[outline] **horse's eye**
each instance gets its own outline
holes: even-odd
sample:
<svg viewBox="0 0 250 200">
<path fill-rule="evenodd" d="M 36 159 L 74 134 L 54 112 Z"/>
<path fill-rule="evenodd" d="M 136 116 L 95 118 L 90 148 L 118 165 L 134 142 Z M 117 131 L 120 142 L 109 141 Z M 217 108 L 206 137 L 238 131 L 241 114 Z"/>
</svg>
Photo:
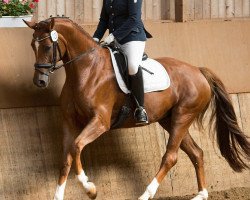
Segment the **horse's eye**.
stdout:
<svg viewBox="0 0 250 200">
<path fill-rule="evenodd" d="M 46 45 L 45 47 L 44 45 L 44 50 L 47 51 L 49 51 L 51 48 L 51 46 Z"/>
</svg>

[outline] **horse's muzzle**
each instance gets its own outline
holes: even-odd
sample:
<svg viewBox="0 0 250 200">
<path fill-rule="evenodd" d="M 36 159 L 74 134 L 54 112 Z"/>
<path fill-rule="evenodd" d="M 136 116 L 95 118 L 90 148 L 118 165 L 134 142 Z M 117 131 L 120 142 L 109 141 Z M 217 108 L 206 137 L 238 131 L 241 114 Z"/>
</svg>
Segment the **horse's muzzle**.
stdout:
<svg viewBox="0 0 250 200">
<path fill-rule="evenodd" d="M 33 83 L 37 86 L 43 88 L 47 87 L 49 83 L 49 76 L 44 74 L 35 73 L 33 80 Z"/>
</svg>

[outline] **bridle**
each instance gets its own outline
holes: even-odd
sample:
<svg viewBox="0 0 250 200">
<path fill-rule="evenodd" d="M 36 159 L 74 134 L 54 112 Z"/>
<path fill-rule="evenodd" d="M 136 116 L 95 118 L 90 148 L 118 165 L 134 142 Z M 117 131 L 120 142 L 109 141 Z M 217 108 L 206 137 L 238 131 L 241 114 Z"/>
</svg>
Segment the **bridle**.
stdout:
<svg viewBox="0 0 250 200">
<path fill-rule="evenodd" d="M 69 64 L 90 53 L 96 49 L 94 48 L 92 48 L 89 50 L 80 54 L 74 58 L 69 61 L 68 62 L 57 65 L 57 62 L 61 61 L 62 61 L 63 55 L 62 56 L 61 50 L 58 44 L 59 37 L 57 32 L 58 31 L 52 30 L 49 35 L 42 38 L 33 38 L 33 41 L 39 43 L 49 38 L 50 38 L 53 44 L 52 47 L 53 54 L 52 55 L 52 62 L 50 63 L 36 63 L 34 64 L 35 70 L 40 72 L 40 73 L 44 75 L 49 76 L 49 74 L 40 70 L 43 69 L 48 69 L 48 71 L 49 73 L 53 73 L 54 71 L 59 69 L 64 66 Z M 59 53 L 59 57 L 60 57 L 59 61 L 57 61 L 57 50 Z"/>
</svg>

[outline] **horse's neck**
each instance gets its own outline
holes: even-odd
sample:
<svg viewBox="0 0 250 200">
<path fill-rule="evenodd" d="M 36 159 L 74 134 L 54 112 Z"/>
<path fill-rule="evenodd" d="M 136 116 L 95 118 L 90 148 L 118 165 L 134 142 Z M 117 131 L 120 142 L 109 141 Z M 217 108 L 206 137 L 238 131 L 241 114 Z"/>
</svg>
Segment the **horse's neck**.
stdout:
<svg viewBox="0 0 250 200">
<path fill-rule="evenodd" d="M 77 59 L 70 64 L 66 66 L 65 65 L 66 77 L 66 81 L 68 81 L 75 85 L 76 84 L 80 81 L 82 84 L 89 76 L 91 66 L 92 68 L 94 56 L 93 58 L 94 51 L 90 51 L 93 49 L 98 48 L 98 45 L 83 31 L 78 28 L 73 26 L 73 30 L 68 31 L 75 34 L 70 34 L 64 33 L 64 36 L 67 42 L 67 55 L 65 56 L 64 63 L 69 61 L 84 53 L 87 53 Z"/>
<path fill-rule="evenodd" d="M 84 52 L 86 52 L 92 48 L 96 47 L 97 45 L 87 33 L 75 25 L 72 25 L 72 27 L 67 28 L 64 32 L 63 34 L 67 42 L 67 56 L 69 60 L 72 59 L 73 59 Z"/>
</svg>

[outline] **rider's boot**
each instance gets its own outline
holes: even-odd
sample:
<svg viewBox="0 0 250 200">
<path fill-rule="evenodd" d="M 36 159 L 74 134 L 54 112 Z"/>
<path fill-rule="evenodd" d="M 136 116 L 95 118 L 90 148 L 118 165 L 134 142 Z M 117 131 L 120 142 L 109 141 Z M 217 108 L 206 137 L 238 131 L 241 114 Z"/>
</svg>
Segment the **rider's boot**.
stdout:
<svg viewBox="0 0 250 200">
<path fill-rule="evenodd" d="M 146 111 L 144 107 L 144 90 L 143 81 L 142 68 L 140 67 L 139 66 L 138 71 L 135 75 L 130 75 L 131 86 L 131 90 L 132 94 L 134 97 L 136 104 L 137 107 L 134 112 L 134 117 L 136 121 L 136 124 L 139 125 L 147 124 L 148 122 L 148 117 Z"/>
</svg>

